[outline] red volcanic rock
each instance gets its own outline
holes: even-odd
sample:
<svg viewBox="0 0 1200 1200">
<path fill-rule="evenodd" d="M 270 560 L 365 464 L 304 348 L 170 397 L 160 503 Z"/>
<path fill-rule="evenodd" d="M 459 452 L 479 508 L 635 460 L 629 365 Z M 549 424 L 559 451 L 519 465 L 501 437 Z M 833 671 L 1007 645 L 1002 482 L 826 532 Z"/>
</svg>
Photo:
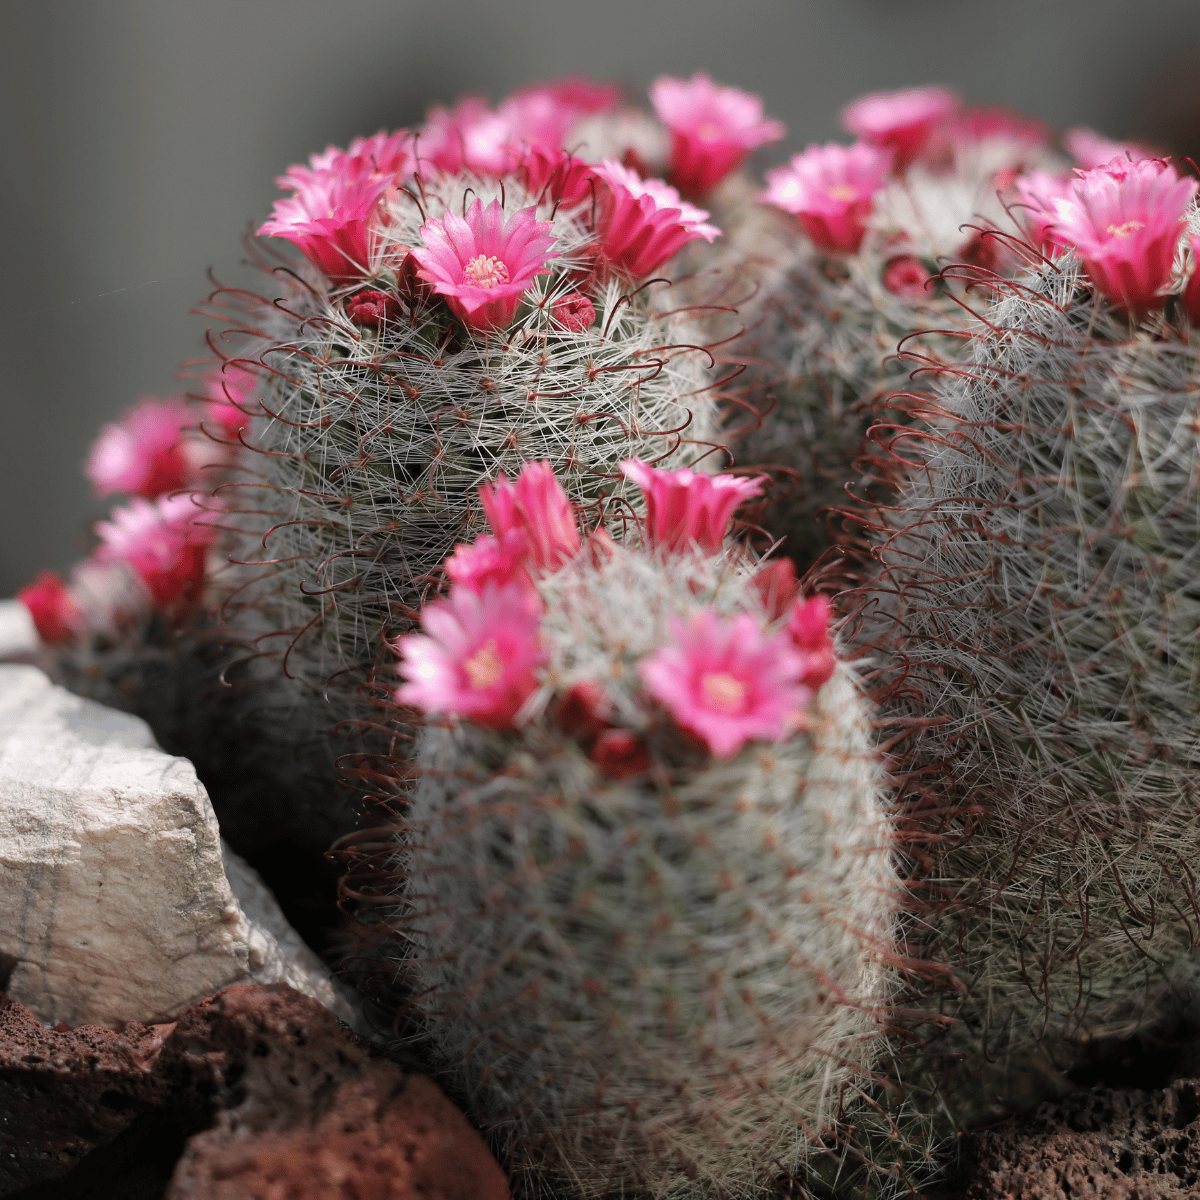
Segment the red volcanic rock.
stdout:
<svg viewBox="0 0 1200 1200">
<path fill-rule="evenodd" d="M 1005 1128 L 964 1138 L 964 1167 L 958 1179 L 962 1200 L 1194 1200 L 1200 1195 L 1200 1080 L 1187 1078 L 1153 1092 L 1096 1088 L 1041 1107 L 1032 1115 Z"/>
<path fill-rule="evenodd" d="M 428 1078 L 406 1074 L 390 1062 L 371 1060 L 366 1050 L 345 1036 L 328 1010 L 286 986 L 231 988 L 182 1015 L 164 1060 L 167 1072 L 177 1078 L 193 1104 L 210 1103 L 214 1116 L 212 1127 L 190 1139 L 167 1192 L 168 1200 L 302 1200 L 333 1197 L 364 1200 L 508 1200 L 506 1180 L 478 1134 Z"/>
<path fill-rule="evenodd" d="M 0 1196 L 34 1183 L 65 1176 L 80 1159 L 116 1138 L 143 1114 L 160 1104 L 167 1090 L 154 1069 L 163 1045 L 174 1026 L 130 1024 L 121 1034 L 89 1024 L 65 1033 L 47 1028 L 26 1009 L 0 994 Z"/>
<path fill-rule="evenodd" d="M 509 1200 L 505 1178 L 480 1137 L 431 1081 L 370 1055 L 370 1047 L 340 1027 L 329 1010 L 285 985 L 230 988 L 180 1014 L 175 1024 L 148 1027 L 131 1024 L 121 1033 L 86 1025 L 70 1032 L 47 1029 L 23 1007 L 0 995 L 0 1197 L 20 1193 L 21 1200 L 149 1200 L 166 1195 L 170 1200 L 409 1200 Z"/>
</svg>

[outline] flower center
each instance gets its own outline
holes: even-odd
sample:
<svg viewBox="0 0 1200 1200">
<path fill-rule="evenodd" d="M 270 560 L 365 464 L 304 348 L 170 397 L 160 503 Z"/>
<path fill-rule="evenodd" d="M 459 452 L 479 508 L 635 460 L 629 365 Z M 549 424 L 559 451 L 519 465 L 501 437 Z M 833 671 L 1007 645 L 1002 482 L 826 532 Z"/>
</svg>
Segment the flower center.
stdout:
<svg viewBox="0 0 1200 1200">
<path fill-rule="evenodd" d="M 703 143 L 712 143 L 720 140 L 722 133 L 721 127 L 712 121 L 701 124 L 696 131 L 696 135 L 699 141 Z"/>
<path fill-rule="evenodd" d="M 732 714 L 738 711 L 742 706 L 747 690 L 743 683 L 726 673 L 711 673 L 704 676 L 701 682 L 701 690 L 706 707 L 723 714 Z"/>
<path fill-rule="evenodd" d="M 1136 231 L 1144 228 L 1144 223 L 1136 220 L 1130 220 L 1120 225 L 1110 224 L 1107 228 L 1107 232 L 1110 236 L 1118 238 L 1126 238 Z"/>
<path fill-rule="evenodd" d="M 481 648 L 464 662 L 464 668 L 473 688 L 479 690 L 493 686 L 503 673 L 504 665 L 499 655 L 495 639 L 489 639 Z"/>
<path fill-rule="evenodd" d="M 505 263 L 498 258 L 480 254 L 465 265 L 463 281 L 486 290 L 509 281 L 509 272 Z"/>
<path fill-rule="evenodd" d="M 848 202 L 855 200 L 857 197 L 857 190 L 848 184 L 839 184 L 827 189 L 827 194 L 829 198 L 839 201 Z"/>
</svg>

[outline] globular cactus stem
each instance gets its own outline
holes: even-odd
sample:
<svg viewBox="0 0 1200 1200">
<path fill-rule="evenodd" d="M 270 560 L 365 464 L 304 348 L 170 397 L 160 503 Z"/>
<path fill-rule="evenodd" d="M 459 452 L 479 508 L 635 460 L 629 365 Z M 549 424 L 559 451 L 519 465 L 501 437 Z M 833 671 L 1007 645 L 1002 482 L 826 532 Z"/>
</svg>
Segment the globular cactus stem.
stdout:
<svg viewBox="0 0 1200 1200">
<path fill-rule="evenodd" d="M 885 1044 L 897 894 L 868 716 L 852 671 L 833 654 L 823 601 L 799 601 L 780 575 L 722 540 L 733 506 L 758 489 L 755 481 L 652 469 L 632 461 L 624 468 L 647 491 L 642 536 L 627 547 L 597 533 L 583 541 L 562 518 L 565 495 L 518 480 L 526 498 L 518 521 L 492 499 L 500 524 L 475 547 L 460 547 L 450 595 L 425 607 L 422 633 L 401 637 L 402 701 L 431 714 L 419 735 L 404 818 L 394 831 L 391 969 L 410 991 L 409 1019 L 421 1022 L 479 1122 L 500 1147 L 521 1185 L 555 1179 L 584 1195 L 735 1196 L 754 1193 L 836 1143 L 840 1119 L 863 1103 Z M 561 531 L 550 558 L 523 551 L 537 527 Z"/>
</svg>

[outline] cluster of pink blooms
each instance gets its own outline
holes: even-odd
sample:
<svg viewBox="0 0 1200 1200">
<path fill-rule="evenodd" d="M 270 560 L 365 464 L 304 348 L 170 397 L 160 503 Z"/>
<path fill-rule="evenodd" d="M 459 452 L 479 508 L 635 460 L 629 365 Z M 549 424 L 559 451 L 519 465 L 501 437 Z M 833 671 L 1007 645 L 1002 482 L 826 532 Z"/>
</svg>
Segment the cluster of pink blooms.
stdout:
<svg viewBox="0 0 1200 1200">
<path fill-rule="evenodd" d="M 213 536 L 187 489 L 198 487 L 230 462 L 228 448 L 248 419 L 246 403 L 257 383 L 253 374 L 231 363 L 208 377 L 198 398 L 207 408 L 190 407 L 182 397 L 144 398 L 117 421 L 104 426 L 91 448 L 84 470 L 99 497 L 123 494 L 130 498 L 95 527 L 99 547 L 65 581 L 54 571 L 44 571 L 18 592 L 44 642 L 52 645 L 74 641 L 91 631 L 108 630 L 121 614 L 130 615 L 146 606 L 173 617 L 182 617 L 198 600 L 204 584 L 208 552 Z M 122 595 L 118 584 L 97 590 L 94 579 L 101 575 L 123 577 L 127 571 L 139 593 Z"/>
<path fill-rule="evenodd" d="M 1062 140 L 1078 166 L 1073 174 L 1054 174 L 1020 165 L 1023 157 L 1048 146 L 1048 136 L 1041 124 L 999 109 L 964 109 L 955 93 L 939 86 L 865 95 L 842 110 L 842 125 L 861 140 L 851 145 L 811 145 L 785 166 L 769 172 L 762 201 L 795 215 L 813 245 L 827 254 L 854 254 L 862 247 L 879 193 L 917 162 L 934 171 L 996 139 L 1012 147 L 1013 164 L 993 177 L 996 190 L 1007 195 L 1024 214 L 1025 229 L 1033 245 L 1049 256 L 1070 248 L 1077 252 L 1093 285 L 1106 298 L 1137 317 L 1163 305 L 1165 295 L 1178 288 L 1176 256 L 1198 185 L 1180 177 L 1172 165 L 1139 144 L 1115 142 L 1085 128 L 1069 130 Z M 924 294 L 929 274 L 917 260 L 902 255 L 886 264 L 883 283 L 892 292 L 916 298 Z M 1200 284 L 1195 273 L 1182 294 L 1191 319 L 1200 321 Z"/>
<path fill-rule="evenodd" d="M 595 239 L 595 273 L 602 279 L 614 273 L 633 282 L 650 276 L 688 242 L 720 236 L 707 213 L 683 198 L 706 196 L 756 148 L 784 136 L 783 125 L 765 117 L 760 99 L 697 74 L 690 80 L 661 78 L 651 87 L 651 101 L 672 145 L 665 179 L 652 178 L 652 168 L 630 147 L 621 158 L 592 163 L 576 157 L 572 141 L 582 121 L 614 112 L 620 101 L 617 89 L 578 78 L 523 88 L 492 109 L 479 98 L 465 98 L 451 109 L 433 108 L 423 128 L 355 140 L 347 151 L 333 147 L 284 173 L 276 182 L 293 193 L 279 202 L 258 233 L 285 238 L 297 246 L 334 287 L 355 288 L 345 299 L 349 318 L 374 328 L 400 310 L 379 287 L 362 288 L 367 281 L 382 284 L 391 265 L 380 252 L 385 240 L 388 190 L 463 171 L 485 178 L 514 178 L 551 204 L 574 206 Z M 478 201 L 462 214 L 450 212 L 427 219 L 419 232 L 424 245 L 411 251 L 412 268 L 430 294 L 442 297 L 455 316 L 470 329 L 483 332 L 510 326 L 522 296 L 555 255 L 549 222 L 536 220 L 536 204 L 505 219 L 498 201 L 486 206 Z M 579 305 L 564 323 L 579 322 Z"/>
<path fill-rule="evenodd" d="M 444 567 L 452 585 L 447 598 L 427 604 L 421 614 L 422 631 L 396 640 L 405 682 L 396 691 L 397 702 L 431 713 L 460 717 L 489 728 L 511 731 L 537 685 L 546 656 L 539 637 L 543 606 L 536 580 L 559 569 L 584 550 L 574 511 L 548 463 L 529 463 L 514 483 L 502 476 L 481 489 L 480 498 L 493 532 L 457 548 Z M 672 620 L 669 642 L 636 666 L 649 696 L 717 757 L 729 757 L 751 740 L 779 741 L 803 725 L 806 706 L 836 667 L 825 599 L 802 600 L 790 562 L 764 566 L 755 581 L 775 632 L 768 633 L 750 613 L 727 619 L 706 608 L 689 622 Z M 632 459 L 621 468 L 643 490 L 647 511 L 642 537 L 649 552 L 668 556 L 695 549 L 710 555 L 721 549 L 736 505 L 760 491 L 760 480 L 658 469 Z M 636 733 L 615 726 L 602 686 L 598 682 L 576 684 L 554 710 L 562 730 L 585 742 L 592 760 L 615 779 L 634 775 L 649 766 L 646 748 Z M 603 535 L 593 534 L 587 545 L 603 547 Z"/>
</svg>

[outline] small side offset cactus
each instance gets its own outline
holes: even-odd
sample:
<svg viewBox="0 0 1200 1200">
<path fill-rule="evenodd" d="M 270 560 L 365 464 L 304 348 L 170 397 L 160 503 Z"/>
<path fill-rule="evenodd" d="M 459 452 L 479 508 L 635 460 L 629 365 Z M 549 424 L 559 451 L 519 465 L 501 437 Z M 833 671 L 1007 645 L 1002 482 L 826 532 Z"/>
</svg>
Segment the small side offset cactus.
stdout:
<svg viewBox="0 0 1200 1200">
<path fill-rule="evenodd" d="M 962 1009 L 981 1053 L 1019 1063 L 1024 1053 L 1134 1029 L 1154 1018 L 1157 996 L 1190 973 L 1200 941 L 1196 865 L 1200 858 L 1200 655 L 1197 650 L 1200 525 L 1200 347 L 1188 313 L 1199 315 L 1194 282 L 1180 292 L 1186 217 L 1196 186 L 1163 162 L 1122 160 L 1086 174 L 1054 209 L 1053 236 L 1078 248 L 1005 286 L 972 329 L 964 361 L 939 379 L 940 414 L 924 442 L 907 437 L 905 457 L 921 461 L 896 507 L 883 512 L 882 577 L 859 596 L 865 625 L 876 622 L 877 644 L 891 659 L 881 693 L 894 712 L 919 719 L 904 765 L 925 788 L 950 787 L 948 802 L 912 808 L 929 833 L 930 956 L 949 958 L 969 992 Z"/>
<path fill-rule="evenodd" d="M 839 1120 L 862 1103 L 884 1046 L 896 884 L 866 711 L 851 670 L 833 657 L 823 601 L 796 602 L 786 574 L 720 544 L 732 508 L 757 486 L 730 477 L 656 471 L 634 461 L 624 468 L 647 492 L 643 549 L 627 548 L 596 535 L 581 548 L 558 503 L 523 501 L 519 528 L 503 515 L 514 508 L 487 497 L 496 535 L 458 552 L 450 598 L 427 606 L 422 633 L 401 638 L 402 702 L 463 720 L 428 720 L 411 765 L 416 779 L 390 868 L 400 880 L 390 916 L 395 972 L 412 994 L 408 1016 L 422 1023 L 479 1120 L 520 1177 L 557 1179 L 589 1197 L 638 1191 L 654 1197 L 750 1194 L 835 1143 Z M 527 540 L 537 528 L 564 530 L 553 554 L 514 559 L 500 550 L 514 527 Z"/>
</svg>

